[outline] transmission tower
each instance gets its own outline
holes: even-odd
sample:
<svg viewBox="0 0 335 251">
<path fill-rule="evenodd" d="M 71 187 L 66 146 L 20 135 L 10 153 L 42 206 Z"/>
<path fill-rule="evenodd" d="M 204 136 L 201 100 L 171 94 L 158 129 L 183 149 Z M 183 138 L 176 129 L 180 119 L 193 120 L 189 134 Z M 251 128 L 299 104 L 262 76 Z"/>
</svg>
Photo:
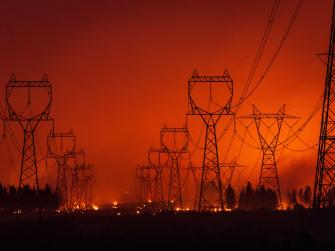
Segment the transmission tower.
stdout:
<svg viewBox="0 0 335 251">
<path fill-rule="evenodd" d="M 269 188 L 275 191 L 280 205 L 281 207 L 281 193 L 279 180 L 278 175 L 276 157 L 276 150 L 278 145 L 278 141 L 282 127 L 283 121 L 289 119 L 298 119 L 299 117 L 285 114 L 285 105 L 283 105 L 277 113 L 261 113 L 253 104 L 253 114 L 239 117 L 241 119 L 253 119 L 255 123 L 259 139 L 262 152 L 262 159 L 261 170 L 259 178 L 258 187 L 264 186 L 265 188 Z M 274 126 L 276 130 L 272 129 Z"/>
<path fill-rule="evenodd" d="M 204 156 L 203 160 L 198 203 L 198 211 L 211 211 L 223 209 L 223 184 L 227 184 L 227 180 L 222 180 L 219 162 L 217 135 L 217 125 L 223 115 L 232 115 L 231 106 L 233 95 L 233 82 L 227 70 L 220 76 L 200 76 L 196 70 L 195 70 L 188 82 L 188 89 L 189 111 L 187 115 L 195 115 L 200 116 L 206 127 L 206 132 L 204 148 Z M 202 89 L 206 88 L 207 93 L 196 92 L 197 88 Z M 206 102 L 200 102 L 199 96 L 206 96 Z M 219 95 L 215 94 L 220 91 Z"/>
<path fill-rule="evenodd" d="M 73 209 L 80 209 L 81 203 L 81 196 L 80 177 L 80 172 L 85 168 L 86 162 L 86 157 L 85 153 L 82 149 L 81 151 L 75 152 L 74 155 L 74 164 L 70 169 L 69 168 L 71 177 L 70 198 L 70 208 Z"/>
<path fill-rule="evenodd" d="M 58 170 L 56 190 L 59 196 L 60 200 L 60 210 L 64 210 L 66 211 L 70 209 L 69 198 L 69 194 L 67 176 L 69 170 L 71 169 L 69 165 L 69 160 L 75 157 L 74 153 L 76 145 L 76 137 L 72 131 L 64 133 L 62 132 L 55 132 L 53 129 L 47 137 L 47 145 L 48 149 L 47 154 L 47 158 L 51 158 L 55 160 L 57 164 Z"/>
<path fill-rule="evenodd" d="M 95 195 L 96 174 L 96 170 L 95 165 L 90 165 L 89 171 L 87 175 L 86 176 L 87 190 L 86 188 L 85 204 L 87 205 L 91 208 L 93 208 L 93 204 Z"/>
<path fill-rule="evenodd" d="M 149 165 L 146 165 L 142 166 L 138 166 L 136 169 L 136 175 L 137 179 L 139 182 L 139 202 L 140 204 L 144 204 L 148 202 L 152 202 L 154 197 L 154 194 L 152 190 L 153 185 L 155 181 L 155 168 Z"/>
<path fill-rule="evenodd" d="M 95 179 L 95 166 L 90 164 L 85 164 L 79 171 L 78 176 L 79 196 L 78 203 L 80 208 L 83 209 L 91 209 L 93 206 L 93 187 Z"/>
<path fill-rule="evenodd" d="M 19 187 L 23 187 L 25 185 L 29 185 L 33 187 L 38 191 L 39 185 L 36 155 L 35 139 L 36 129 L 41 121 L 52 121 L 50 115 L 50 111 L 52 99 L 52 87 L 48 79 L 46 74 L 44 74 L 41 80 L 25 81 L 27 80 L 16 80 L 16 76 L 12 74 L 6 88 L 6 103 L 8 114 L 5 119 L 5 122 L 18 122 L 23 131 L 23 138 L 24 136 L 22 151 L 19 183 Z M 44 100 L 43 104 L 39 104 L 41 99 Z M 34 112 L 32 108 L 36 109 Z"/>
<path fill-rule="evenodd" d="M 164 167 L 166 167 L 167 163 L 167 159 L 166 157 L 164 162 L 164 156 L 167 154 L 162 149 L 158 148 L 150 148 L 148 151 L 148 161 L 149 165 L 153 167 L 155 170 L 155 176 L 154 193 L 154 197 L 153 201 L 160 203 L 162 205 L 160 205 L 162 209 L 165 208 L 164 197 L 164 192 L 163 185 L 162 174 Z"/>
<path fill-rule="evenodd" d="M 182 209 L 183 205 L 181 185 L 180 178 L 180 162 L 182 158 L 184 153 L 187 153 L 188 149 L 189 135 L 187 128 L 171 128 L 163 127 L 160 134 L 161 142 L 161 146 L 164 152 L 168 153 L 169 159 L 169 170 L 168 193 L 168 210 L 178 209 L 176 208 Z"/>
<path fill-rule="evenodd" d="M 335 189 L 334 187 L 335 171 L 335 101 L 334 61 L 335 31 L 335 1 L 333 5 L 332 19 L 329 44 L 326 78 L 325 84 L 323 106 L 321 124 L 316 171 L 314 187 L 313 203 L 313 207 L 316 208 L 331 207 L 334 202 L 334 197 Z"/>
</svg>

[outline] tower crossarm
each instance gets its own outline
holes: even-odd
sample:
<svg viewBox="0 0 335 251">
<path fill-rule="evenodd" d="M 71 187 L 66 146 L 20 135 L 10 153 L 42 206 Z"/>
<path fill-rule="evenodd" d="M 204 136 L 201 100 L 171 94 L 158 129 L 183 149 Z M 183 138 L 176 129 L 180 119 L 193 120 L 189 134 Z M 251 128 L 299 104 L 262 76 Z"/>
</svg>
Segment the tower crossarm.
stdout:
<svg viewBox="0 0 335 251">
<path fill-rule="evenodd" d="M 256 119 L 254 118 L 261 119 L 300 119 L 301 117 L 296 116 L 292 115 L 284 114 L 283 115 L 275 113 L 262 113 L 260 114 L 253 114 L 241 116 L 238 117 L 238 119 Z"/>
</svg>

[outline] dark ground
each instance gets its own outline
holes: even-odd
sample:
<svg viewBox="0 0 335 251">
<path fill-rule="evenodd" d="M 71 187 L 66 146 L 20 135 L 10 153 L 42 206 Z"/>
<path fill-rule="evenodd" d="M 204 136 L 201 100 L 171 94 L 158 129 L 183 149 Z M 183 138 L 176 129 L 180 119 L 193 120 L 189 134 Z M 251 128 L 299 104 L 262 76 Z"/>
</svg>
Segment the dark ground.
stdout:
<svg viewBox="0 0 335 251">
<path fill-rule="evenodd" d="M 173 215 L 133 215 L 117 216 L 104 212 L 66 215 L 30 216 L 25 215 L 7 216 L 0 216 L 0 250 L 133 250 L 334 250 L 335 244 L 335 211 L 322 211 L 318 215 L 305 211 L 283 212 L 238 212 L 218 214 L 197 214 L 193 213 Z"/>
</svg>

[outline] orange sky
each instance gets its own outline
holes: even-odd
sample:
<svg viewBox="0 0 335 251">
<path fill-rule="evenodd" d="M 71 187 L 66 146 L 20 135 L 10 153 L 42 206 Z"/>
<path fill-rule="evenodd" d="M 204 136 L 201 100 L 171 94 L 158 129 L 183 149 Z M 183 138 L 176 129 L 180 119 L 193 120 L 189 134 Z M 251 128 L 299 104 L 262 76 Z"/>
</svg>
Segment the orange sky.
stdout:
<svg viewBox="0 0 335 251">
<path fill-rule="evenodd" d="M 96 165 L 97 175 L 97 202 L 134 199 L 134 178 L 136 165 L 145 163 L 149 145 L 158 146 L 160 129 L 164 123 L 175 128 L 183 125 L 187 108 L 187 81 L 196 67 L 202 74 L 221 74 L 224 69 L 228 69 L 234 82 L 236 101 L 244 85 L 252 64 L 272 6 L 272 1 L 262 0 L 142 1 L 128 1 L 31 0 L 3 0 L 0 4 L 0 93 L 4 100 L 4 92 L 10 73 L 17 73 L 17 79 L 39 79 L 42 73 L 47 73 L 54 89 L 52 112 L 58 130 L 74 129 L 77 136 L 77 144 L 86 150 L 88 160 Z M 251 104 L 256 104 L 263 112 L 276 112 L 284 102 L 287 107 L 287 112 L 302 117 L 300 125 L 313 109 L 323 90 L 325 67 L 315 54 L 327 51 L 332 0 L 305 0 L 298 18 L 280 54 L 267 77 L 251 98 L 242 107 L 240 115 L 251 113 Z M 313 181 L 316 151 L 308 151 L 301 153 L 286 151 L 279 165 L 279 172 L 283 188 L 305 185 Z M 298 1 L 282 0 L 277 18 L 257 76 L 262 73 L 289 22 L 292 13 Z M 311 145 L 317 142 L 320 119 L 319 112 L 303 133 L 302 138 Z M 15 182 L 15 171 L 10 168 L 2 146 L 1 180 L 5 183 Z M 244 148 L 240 163 L 246 165 L 245 176 L 249 173 L 257 158 L 257 151 Z M 300 149 L 306 147 L 297 141 L 291 146 Z M 17 152 L 13 152 L 17 166 L 20 157 Z M 257 181 L 259 168 L 250 179 Z M 126 189 L 130 192 L 127 198 L 122 195 Z M 252 126 L 252 133 L 256 133 Z"/>
</svg>

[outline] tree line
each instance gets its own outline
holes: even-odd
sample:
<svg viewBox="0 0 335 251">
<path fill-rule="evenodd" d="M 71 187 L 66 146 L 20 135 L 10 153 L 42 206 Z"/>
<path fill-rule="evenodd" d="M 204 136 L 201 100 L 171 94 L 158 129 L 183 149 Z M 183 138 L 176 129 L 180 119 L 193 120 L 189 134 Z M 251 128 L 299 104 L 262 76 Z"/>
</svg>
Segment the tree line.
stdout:
<svg viewBox="0 0 335 251">
<path fill-rule="evenodd" d="M 312 206 L 312 190 L 310 186 L 306 186 L 306 188 L 304 189 L 299 189 L 298 192 L 294 188 L 291 192 L 290 190 L 287 195 L 288 199 L 288 207 L 292 209 L 307 208 L 311 208 Z"/>
<path fill-rule="evenodd" d="M 55 210 L 59 208 L 59 196 L 54 192 L 52 192 L 51 187 L 47 184 L 44 189 L 37 189 L 31 188 L 27 185 L 18 188 L 14 186 L 10 186 L 6 187 L 0 183 L 0 208 L 1 212 L 7 212 L 11 213 L 16 212 L 31 212 L 35 210 Z"/>
<path fill-rule="evenodd" d="M 277 194 L 273 189 L 262 186 L 254 189 L 249 181 L 246 186 L 242 188 L 238 196 L 235 191 L 231 185 L 228 185 L 226 192 L 226 205 L 227 209 L 232 210 L 236 209 L 241 210 L 275 210 L 280 207 L 279 200 Z M 294 189 L 287 194 L 287 200 L 285 197 L 284 201 L 287 201 L 287 205 L 282 204 L 282 209 L 290 209 L 307 208 L 311 208 L 312 200 L 312 192 L 310 186 L 306 186 L 303 190 L 301 187 L 298 192 Z"/>
</svg>

